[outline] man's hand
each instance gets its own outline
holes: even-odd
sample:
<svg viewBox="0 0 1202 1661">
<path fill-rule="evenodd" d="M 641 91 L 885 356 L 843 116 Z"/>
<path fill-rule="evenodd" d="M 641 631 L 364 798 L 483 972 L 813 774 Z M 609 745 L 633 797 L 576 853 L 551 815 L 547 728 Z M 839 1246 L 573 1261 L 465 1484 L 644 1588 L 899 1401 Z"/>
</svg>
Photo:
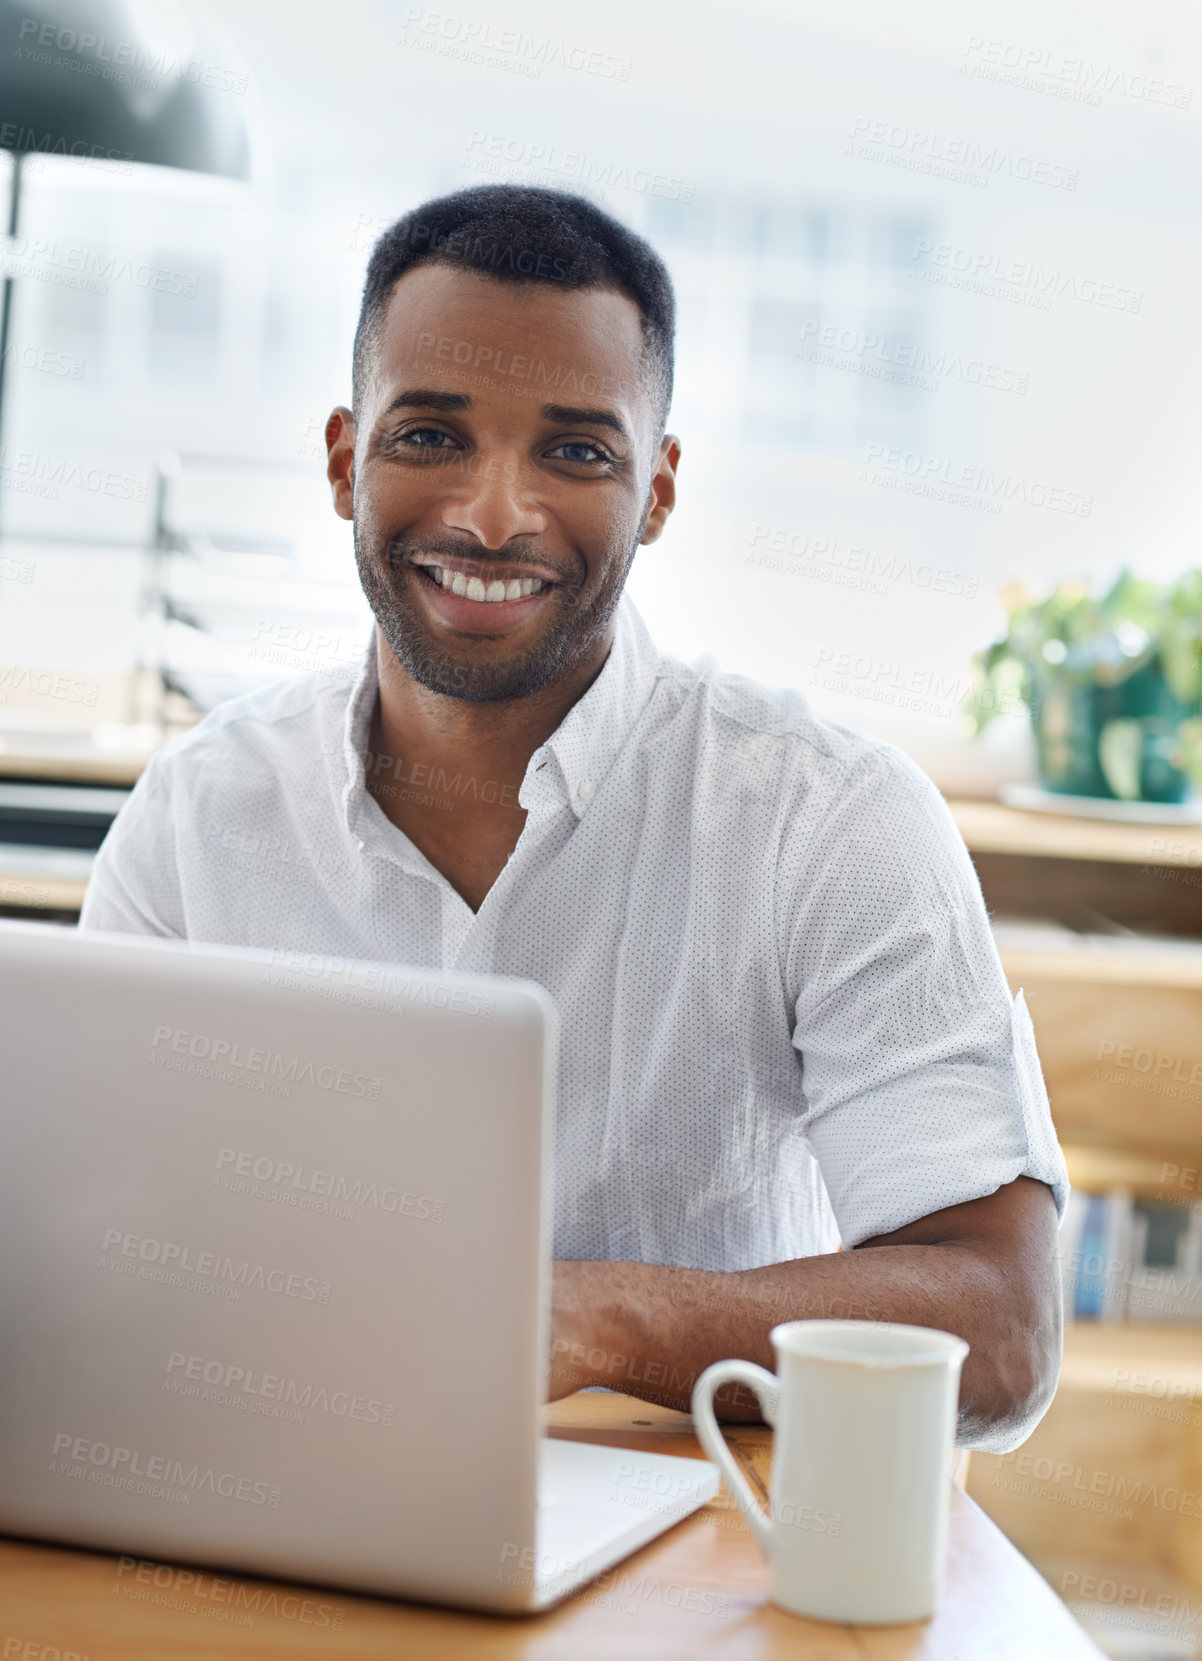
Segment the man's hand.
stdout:
<svg viewBox="0 0 1202 1661">
<path fill-rule="evenodd" d="M 602 1385 L 687 1411 L 695 1380 L 710 1362 L 737 1356 L 773 1368 L 770 1327 L 800 1318 L 870 1319 L 928 1326 L 956 1333 L 971 1345 L 961 1383 L 958 1442 L 989 1451 L 1008 1451 L 1026 1438 L 1051 1399 L 1058 1374 L 1061 1342 L 1061 1288 L 1055 1206 L 1047 1186 L 1022 1176 L 991 1195 L 931 1214 L 896 1231 L 864 1242 L 854 1251 L 800 1259 L 751 1270 L 723 1273 L 630 1263 L 558 1262 L 554 1264 L 550 1400 L 588 1385 Z M 758 1420 L 760 1408 L 740 1386 L 718 1402 L 720 1418 Z"/>
</svg>

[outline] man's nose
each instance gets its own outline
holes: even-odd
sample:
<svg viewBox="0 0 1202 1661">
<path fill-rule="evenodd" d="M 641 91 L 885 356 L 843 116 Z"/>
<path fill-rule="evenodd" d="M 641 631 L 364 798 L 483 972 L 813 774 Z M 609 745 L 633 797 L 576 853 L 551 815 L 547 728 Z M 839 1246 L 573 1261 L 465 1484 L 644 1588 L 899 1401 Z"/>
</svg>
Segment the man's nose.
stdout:
<svg viewBox="0 0 1202 1661">
<path fill-rule="evenodd" d="M 488 548 L 497 550 L 514 537 L 539 535 L 547 528 L 547 515 L 533 499 L 523 471 L 512 461 L 474 456 L 461 466 L 460 473 L 442 508 L 442 521 L 448 528 L 467 532 Z"/>
</svg>

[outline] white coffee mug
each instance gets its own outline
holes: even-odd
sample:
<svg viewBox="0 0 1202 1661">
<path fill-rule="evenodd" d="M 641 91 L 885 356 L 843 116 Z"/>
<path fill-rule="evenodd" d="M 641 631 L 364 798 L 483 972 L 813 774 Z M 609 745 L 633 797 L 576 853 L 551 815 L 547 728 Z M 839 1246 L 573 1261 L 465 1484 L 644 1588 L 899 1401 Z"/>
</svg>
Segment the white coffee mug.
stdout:
<svg viewBox="0 0 1202 1661">
<path fill-rule="evenodd" d="M 776 1376 L 751 1362 L 729 1359 L 706 1368 L 696 1383 L 691 1403 L 696 1430 L 707 1455 L 718 1465 L 771 1566 L 771 1599 L 788 1611 L 828 1621 L 889 1624 L 925 1619 L 934 1612 L 944 1565 L 960 1369 L 970 1346 L 957 1336 L 925 1327 L 868 1321 L 800 1320 L 776 1326 L 770 1334 L 778 1360 Z M 764 1511 L 720 1432 L 712 1407 L 716 1389 L 731 1382 L 747 1385 L 759 1399 L 765 1421 L 775 1428 L 770 1488 L 771 1516 Z"/>
</svg>

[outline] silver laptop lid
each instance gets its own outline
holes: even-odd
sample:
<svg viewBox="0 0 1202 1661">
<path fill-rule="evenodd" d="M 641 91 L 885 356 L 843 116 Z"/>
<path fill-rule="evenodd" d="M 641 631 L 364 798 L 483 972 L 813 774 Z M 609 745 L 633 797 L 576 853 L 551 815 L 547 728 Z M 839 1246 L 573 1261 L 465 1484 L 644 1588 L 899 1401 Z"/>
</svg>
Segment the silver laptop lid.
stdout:
<svg viewBox="0 0 1202 1661">
<path fill-rule="evenodd" d="M 449 1602 L 503 1604 L 495 1573 L 507 1542 L 528 1539 L 534 1526 L 539 1408 L 545 1394 L 550 1228 L 550 1133 L 557 1021 L 548 994 L 530 982 L 0 922 L 0 1195 L 5 1247 L 0 1254 L 0 1529 L 14 1533 Z"/>
</svg>

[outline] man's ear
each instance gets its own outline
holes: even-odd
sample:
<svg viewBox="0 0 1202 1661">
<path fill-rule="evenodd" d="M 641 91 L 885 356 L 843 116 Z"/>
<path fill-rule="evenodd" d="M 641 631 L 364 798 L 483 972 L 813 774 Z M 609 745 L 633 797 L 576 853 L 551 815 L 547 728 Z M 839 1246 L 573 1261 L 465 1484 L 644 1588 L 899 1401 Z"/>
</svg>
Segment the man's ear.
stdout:
<svg viewBox="0 0 1202 1661">
<path fill-rule="evenodd" d="M 681 453 L 681 442 L 673 435 L 665 433 L 654 469 L 650 486 L 650 503 L 639 544 L 646 545 L 658 539 L 675 505 L 676 495 L 675 476 Z"/>
<path fill-rule="evenodd" d="M 353 519 L 353 473 L 355 438 L 355 424 L 350 410 L 342 406 L 337 406 L 326 422 L 325 435 L 327 447 L 327 476 L 331 486 L 333 506 L 339 516 L 349 521 Z"/>
</svg>

